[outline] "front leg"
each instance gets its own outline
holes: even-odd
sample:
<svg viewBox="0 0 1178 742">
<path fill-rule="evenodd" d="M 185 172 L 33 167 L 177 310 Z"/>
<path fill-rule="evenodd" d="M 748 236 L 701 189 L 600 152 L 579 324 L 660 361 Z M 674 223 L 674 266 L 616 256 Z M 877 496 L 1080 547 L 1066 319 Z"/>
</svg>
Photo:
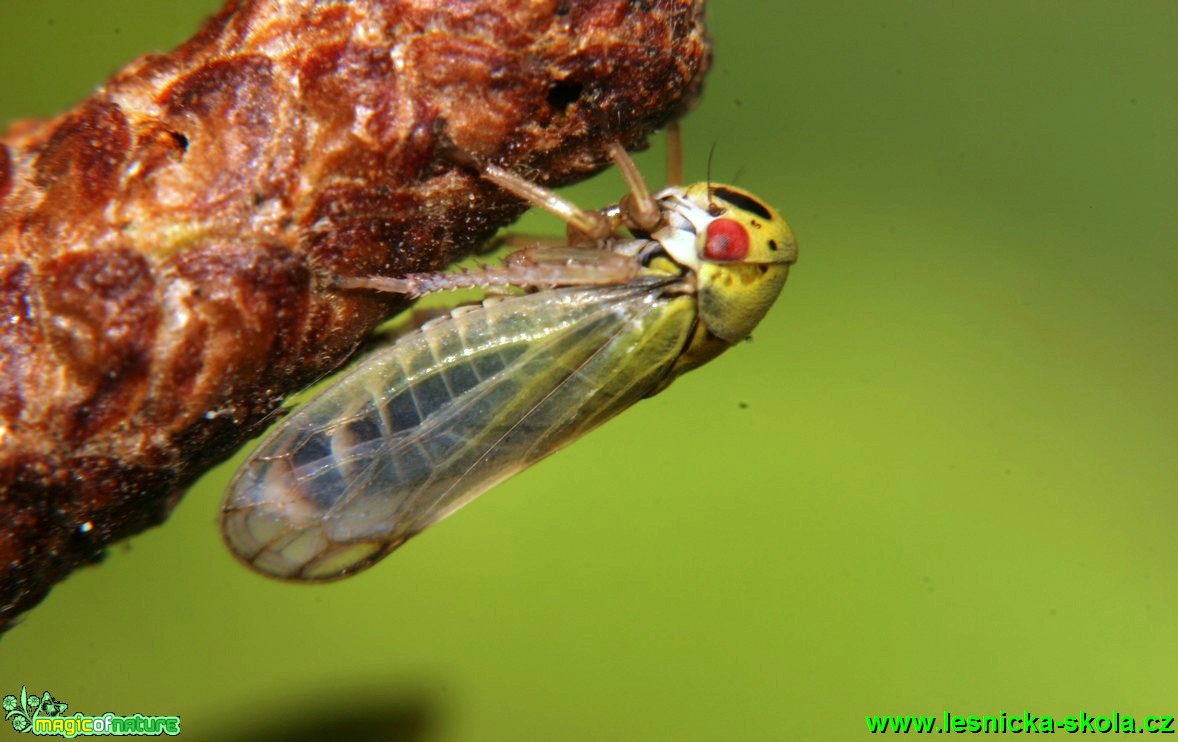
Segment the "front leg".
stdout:
<svg viewBox="0 0 1178 742">
<path fill-rule="evenodd" d="M 365 289 L 402 294 L 414 298 L 437 292 L 472 288 L 515 287 L 526 289 L 546 289 L 560 286 L 625 284 L 637 275 L 641 264 L 632 256 L 595 249 L 561 245 L 557 246 L 535 246 L 510 253 L 499 267 L 483 266 L 473 270 L 464 269 L 455 273 L 413 273 L 397 278 L 379 276 L 365 277 L 334 276 L 331 283 L 338 289 Z"/>
</svg>

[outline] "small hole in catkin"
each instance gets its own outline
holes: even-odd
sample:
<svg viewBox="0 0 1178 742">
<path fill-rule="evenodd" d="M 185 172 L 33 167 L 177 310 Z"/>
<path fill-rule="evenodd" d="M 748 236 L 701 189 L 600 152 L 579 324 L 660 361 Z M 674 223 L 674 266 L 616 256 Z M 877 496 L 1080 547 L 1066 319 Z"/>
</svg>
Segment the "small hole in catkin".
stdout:
<svg viewBox="0 0 1178 742">
<path fill-rule="evenodd" d="M 584 86 L 572 80 L 562 80 L 554 83 L 550 88 L 547 94 L 548 105 L 555 110 L 563 112 L 580 98 L 584 90 Z"/>
</svg>

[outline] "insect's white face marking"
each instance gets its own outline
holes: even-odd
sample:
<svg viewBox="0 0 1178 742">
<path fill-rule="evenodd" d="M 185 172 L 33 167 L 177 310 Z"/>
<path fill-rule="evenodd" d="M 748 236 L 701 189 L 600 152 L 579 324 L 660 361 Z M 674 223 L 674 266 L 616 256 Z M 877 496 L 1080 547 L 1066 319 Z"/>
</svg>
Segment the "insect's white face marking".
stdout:
<svg viewBox="0 0 1178 742">
<path fill-rule="evenodd" d="M 776 299 L 798 252 L 793 236 L 781 215 L 748 192 L 729 186 L 703 183 L 665 189 L 651 197 L 625 152 L 618 146 L 610 150 L 631 187 L 630 197 L 601 211 L 584 211 L 552 192 L 498 168 L 487 167 L 484 176 L 561 217 L 577 237 L 574 245 L 528 247 L 509 256 L 502 267 L 462 273 L 335 279 L 339 289 L 372 289 L 418 294 L 454 288 L 506 285 L 534 290 L 526 294 L 459 309 L 408 334 L 370 356 L 272 430 L 243 465 L 231 485 L 223 508 L 222 530 L 232 550 L 253 568 L 276 578 L 310 581 L 336 579 L 366 568 L 416 534 L 506 478 L 564 446 L 632 404 L 665 388 L 676 376 L 705 362 L 746 337 Z"/>
<path fill-rule="evenodd" d="M 697 273 L 700 265 L 697 247 L 697 236 L 706 232 L 707 225 L 715 218 L 704 209 L 689 199 L 684 188 L 671 186 L 654 196 L 663 208 L 665 224 L 650 237 L 661 244 L 675 262 Z"/>
</svg>

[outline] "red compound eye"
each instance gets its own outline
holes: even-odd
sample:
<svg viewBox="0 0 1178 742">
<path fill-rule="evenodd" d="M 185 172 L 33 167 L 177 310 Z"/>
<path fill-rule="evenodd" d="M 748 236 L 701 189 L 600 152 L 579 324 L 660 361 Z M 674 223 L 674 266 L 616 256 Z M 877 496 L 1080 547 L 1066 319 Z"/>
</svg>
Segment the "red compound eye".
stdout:
<svg viewBox="0 0 1178 742">
<path fill-rule="evenodd" d="M 744 259 L 748 255 L 749 245 L 749 236 L 747 231 L 741 223 L 732 219 L 719 218 L 713 220 L 707 227 L 704 257 L 709 260 L 716 261 L 736 261 Z"/>
</svg>

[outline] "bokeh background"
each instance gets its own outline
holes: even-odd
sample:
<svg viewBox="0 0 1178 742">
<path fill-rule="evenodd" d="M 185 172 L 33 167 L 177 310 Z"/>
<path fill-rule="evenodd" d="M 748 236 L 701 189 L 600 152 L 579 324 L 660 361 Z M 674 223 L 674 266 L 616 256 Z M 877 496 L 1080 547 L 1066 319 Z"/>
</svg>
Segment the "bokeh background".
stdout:
<svg viewBox="0 0 1178 742">
<path fill-rule="evenodd" d="M 114 549 L 104 565 L 76 573 L 0 642 L 0 694 L 48 690 L 79 712 L 179 714 L 186 739 L 664 740 L 859 739 L 868 714 L 1175 714 L 1178 710 L 1178 377 L 1178 5 L 1170 0 L 748 1 L 711 3 L 717 61 L 701 105 L 685 122 L 691 176 L 702 178 L 713 145 L 713 178 L 738 182 L 778 205 L 798 232 L 802 257 L 781 300 L 750 342 L 504 485 L 360 577 L 323 587 L 274 584 L 241 568 L 221 545 L 215 516 L 232 464 L 208 473 L 165 525 Z M 181 42 L 218 1 L 8 0 L 0 4 L 0 120 L 51 114 L 73 103 L 135 55 Z M 614 201 L 621 189 L 615 173 L 570 190 L 586 206 Z M 641 161 L 657 182 L 663 165 L 658 143 Z M 525 228 L 559 231 L 542 217 Z"/>
</svg>

